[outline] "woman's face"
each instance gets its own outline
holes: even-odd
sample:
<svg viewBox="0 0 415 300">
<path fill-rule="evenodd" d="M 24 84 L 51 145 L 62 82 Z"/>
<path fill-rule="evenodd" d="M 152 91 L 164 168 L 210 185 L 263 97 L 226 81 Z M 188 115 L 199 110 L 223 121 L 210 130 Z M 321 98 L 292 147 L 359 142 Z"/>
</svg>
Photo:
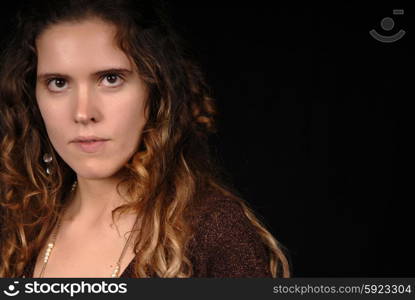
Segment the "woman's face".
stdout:
<svg viewBox="0 0 415 300">
<path fill-rule="evenodd" d="M 92 179 L 109 177 L 118 172 L 137 150 L 142 130 L 147 118 L 144 108 L 148 95 L 147 89 L 130 60 L 114 43 L 115 27 L 97 19 L 93 19 L 80 23 L 63 23 L 49 27 L 35 40 L 38 54 L 36 93 L 37 102 L 46 127 L 49 138 L 54 148 L 63 160 L 81 177 Z M 108 139 L 95 149 L 89 150 L 72 141 L 79 136 L 95 136 Z"/>
</svg>

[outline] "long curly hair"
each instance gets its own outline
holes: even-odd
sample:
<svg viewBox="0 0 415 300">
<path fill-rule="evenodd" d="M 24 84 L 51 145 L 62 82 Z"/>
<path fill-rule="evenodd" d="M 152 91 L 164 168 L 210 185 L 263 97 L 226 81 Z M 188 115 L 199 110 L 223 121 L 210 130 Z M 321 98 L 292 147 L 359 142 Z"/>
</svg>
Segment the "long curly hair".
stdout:
<svg viewBox="0 0 415 300">
<path fill-rule="evenodd" d="M 174 31 L 162 6 L 146 1 L 103 0 L 54 0 L 23 3 L 16 17 L 16 30 L 10 35 L 8 43 L 1 55 L 0 86 L 0 131 L 1 137 L 0 156 L 0 215 L 1 219 L 0 238 L 0 277 L 16 277 L 21 275 L 27 263 L 42 249 L 57 222 L 64 205 L 64 199 L 76 177 L 76 173 L 56 154 L 48 137 L 35 97 L 37 54 L 35 44 L 36 37 L 48 27 L 63 22 L 78 22 L 93 17 L 97 17 L 117 27 L 116 40 L 118 47 L 133 60 L 149 90 L 147 105 L 149 116 L 142 133 L 138 150 L 124 166 L 120 183 L 126 186 L 129 196 L 136 201 L 119 207 L 111 213 L 136 210 L 141 221 L 134 243 L 134 251 L 140 258 L 134 265 L 135 277 L 151 277 L 154 273 L 159 277 L 192 277 L 192 265 L 185 252 L 187 244 L 195 229 L 191 221 L 198 205 L 213 191 L 238 203 L 260 236 L 269 254 L 269 267 L 273 277 L 290 277 L 290 267 L 283 246 L 277 241 L 234 187 L 224 179 L 225 171 L 212 153 L 208 138 L 218 130 L 215 121 L 218 112 L 210 90 L 198 65 L 186 49 L 185 42 Z M 41 157 L 45 151 L 52 155 L 53 178 L 46 173 Z"/>
</svg>

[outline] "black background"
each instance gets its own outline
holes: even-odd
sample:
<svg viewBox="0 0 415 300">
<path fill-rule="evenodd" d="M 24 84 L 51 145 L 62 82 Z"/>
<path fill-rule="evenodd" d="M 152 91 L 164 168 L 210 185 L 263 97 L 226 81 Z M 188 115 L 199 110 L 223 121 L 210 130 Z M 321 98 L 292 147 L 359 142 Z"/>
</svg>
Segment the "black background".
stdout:
<svg viewBox="0 0 415 300">
<path fill-rule="evenodd" d="M 188 40 L 206 75 L 220 109 L 219 134 L 211 140 L 234 183 L 277 239 L 289 249 L 295 277 L 414 277 L 413 214 L 412 168 L 409 159 L 409 144 L 414 135 L 408 130 L 412 116 L 413 86 L 413 59 L 412 32 L 409 21 L 413 13 L 401 2 L 367 5 L 337 2 L 330 5 L 274 5 L 270 2 L 229 3 L 209 1 L 179 2 L 171 1 L 168 6 L 177 30 Z M 380 43 L 368 34 L 372 28 L 385 35 L 391 35 L 403 28 L 407 34 L 395 43 Z M 1 11 L 2 30 L 8 31 L 9 18 L 14 14 L 13 9 Z M 396 26 L 389 32 L 382 29 L 379 22 L 385 17 L 392 17 Z M 404 15 L 393 16 L 392 9 L 405 9 Z"/>
</svg>

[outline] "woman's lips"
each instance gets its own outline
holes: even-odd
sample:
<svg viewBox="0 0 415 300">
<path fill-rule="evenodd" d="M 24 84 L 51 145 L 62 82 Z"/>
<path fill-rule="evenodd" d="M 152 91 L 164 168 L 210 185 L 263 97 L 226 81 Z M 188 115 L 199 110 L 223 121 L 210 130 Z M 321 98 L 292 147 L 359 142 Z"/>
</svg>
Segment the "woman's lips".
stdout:
<svg viewBox="0 0 415 300">
<path fill-rule="evenodd" d="M 105 140 L 101 140 L 99 141 L 81 142 L 75 142 L 76 145 L 83 151 L 89 153 L 93 153 L 98 151 L 103 148 L 103 147 L 107 141 Z"/>
</svg>

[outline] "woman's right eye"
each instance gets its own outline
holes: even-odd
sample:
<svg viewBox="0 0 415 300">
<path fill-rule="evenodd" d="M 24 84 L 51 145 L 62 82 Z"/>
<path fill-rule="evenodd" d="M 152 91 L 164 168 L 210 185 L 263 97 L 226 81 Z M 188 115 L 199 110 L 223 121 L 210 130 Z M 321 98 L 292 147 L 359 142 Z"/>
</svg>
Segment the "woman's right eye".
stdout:
<svg viewBox="0 0 415 300">
<path fill-rule="evenodd" d="M 54 92 L 59 92 L 65 85 L 65 79 L 61 78 L 53 78 L 48 80 L 47 81 L 47 85 L 50 90 Z M 50 88 L 53 86 L 57 87 L 57 89 L 55 88 Z M 53 81 L 55 84 L 52 85 Z"/>
</svg>

